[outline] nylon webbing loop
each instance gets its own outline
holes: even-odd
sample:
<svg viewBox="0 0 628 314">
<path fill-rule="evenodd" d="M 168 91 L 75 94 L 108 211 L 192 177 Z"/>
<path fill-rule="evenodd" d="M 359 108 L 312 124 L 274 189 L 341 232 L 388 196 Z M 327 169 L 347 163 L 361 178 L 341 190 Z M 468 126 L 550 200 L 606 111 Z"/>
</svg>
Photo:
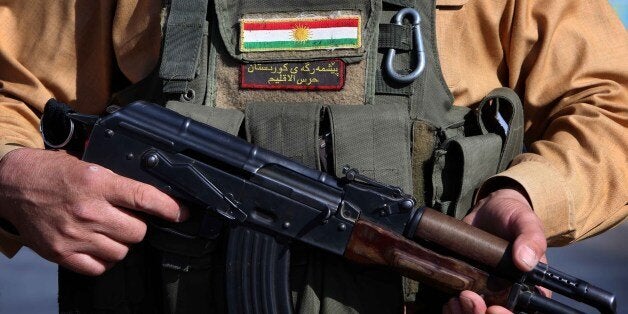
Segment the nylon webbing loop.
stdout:
<svg viewBox="0 0 628 314">
<path fill-rule="evenodd" d="M 412 35 L 412 27 L 409 25 L 385 24 L 379 24 L 379 36 L 378 47 L 386 49 L 390 48 L 398 50 L 408 51 L 412 49 L 413 42 Z"/>
<path fill-rule="evenodd" d="M 523 106 L 517 94 L 512 90 L 508 88 L 497 88 L 492 91 L 483 99 L 478 108 L 478 123 L 484 134 L 489 133 L 501 134 L 503 140 L 503 144 L 498 172 L 505 170 L 515 156 L 521 153 L 523 149 L 524 122 L 523 119 Z M 507 129 L 499 125 L 498 117 L 504 120 L 502 122 L 507 124 Z"/>
<path fill-rule="evenodd" d="M 208 24 L 206 20 L 208 0 L 172 0 L 168 17 L 164 33 L 164 40 L 161 64 L 159 74 L 160 78 L 164 80 L 164 92 L 169 93 L 185 93 L 186 83 L 194 79 L 199 58 L 204 34 L 208 32 Z"/>
</svg>

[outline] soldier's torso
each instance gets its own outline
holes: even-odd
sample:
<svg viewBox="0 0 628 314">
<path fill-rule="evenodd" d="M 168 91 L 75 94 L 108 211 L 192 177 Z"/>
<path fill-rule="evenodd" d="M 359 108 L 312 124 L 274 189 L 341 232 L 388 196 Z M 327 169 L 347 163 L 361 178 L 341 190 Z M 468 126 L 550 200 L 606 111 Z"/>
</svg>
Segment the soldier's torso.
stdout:
<svg viewBox="0 0 628 314">
<path fill-rule="evenodd" d="M 173 0 L 166 4 L 161 62 L 152 76 L 113 97 L 120 105 L 136 99 L 151 100 L 200 121 L 245 137 L 253 143 L 285 155 L 306 165 L 339 175 L 343 166 L 349 164 L 372 178 L 410 190 L 420 204 L 427 204 L 459 218 L 469 210 L 474 190 L 480 182 L 506 165 L 511 154 L 502 158 L 502 143 L 509 134 L 502 134 L 468 108 L 452 107 L 453 99 L 442 76 L 435 40 L 433 1 L 353 1 L 345 0 L 287 1 L 283 0 L 243 1 L 218 0 L 213 2 Z M 168 312 L 222 312 L 226 310 L 224 291 L 224 240 L 229 234 L 227 228 L 214 225 L 211 230 L 222 230 L 206 234 L 208 218 L 202 211 L 196 211 L 191 220 L 183 224 L 150 228 L 146 241 L 130 251 L 128 258 L 100 278 L 87 278 L 62 270 L 60 277 L 60 307 L 61 311 Z M 299 312 L 352 313 L 400 313 L 404 302 L 414 301 L 417 290 L 416 284 L 388 271 L 349 264 L 336 257 L 296 244 L 292 251 L 290 282 L 294 307 Z M 395 16 L 404 8 L 411 8 L 404 17 Z M 487 117 L 496 109 L 487 102 Z M 508 122 L 518 115 L 511 110 Z M 501 92 L 493 96 L 504 98 Z"/>
</svg>

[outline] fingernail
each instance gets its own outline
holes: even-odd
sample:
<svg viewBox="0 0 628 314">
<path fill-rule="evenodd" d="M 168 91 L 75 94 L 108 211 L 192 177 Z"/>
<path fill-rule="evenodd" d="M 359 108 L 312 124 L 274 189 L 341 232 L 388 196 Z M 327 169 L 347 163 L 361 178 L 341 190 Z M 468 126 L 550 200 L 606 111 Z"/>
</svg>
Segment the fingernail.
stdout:
<svg viewBox="0 0 628 314">
<path fill-rule="evenodd" d="M 180 222 L 184 221 L 188 219 L 190 215 L 189 210 L 185 205 L 181 204 L 179 204 L 179 209 L 180 207 L 176 221 L 179 222 Z"/>
<path fill-rule="evenodd" d="M 538 263 L 538 260 L 535 252 L 528 246 L 523 246 L 523 247 L 521 251 L 521 261 L 525 264 L 532 268 Z"/>
<path fill-rule="evenodd" d="M 474 310 L 474 306 L 473 302 L 469 298 L 462 296 L 460 296 L 461 305 L 465 311 L 469 312 Z"/>
</svg>

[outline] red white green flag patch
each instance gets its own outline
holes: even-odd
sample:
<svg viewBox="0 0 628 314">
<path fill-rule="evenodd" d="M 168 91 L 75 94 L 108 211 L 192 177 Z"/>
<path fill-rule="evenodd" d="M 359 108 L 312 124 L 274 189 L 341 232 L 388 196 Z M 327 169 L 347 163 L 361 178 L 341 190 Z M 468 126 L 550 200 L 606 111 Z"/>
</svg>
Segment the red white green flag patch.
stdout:
<svg viewBox="0 0 628 314">
<path fill-rule="evenodd" d="M 285 50 L 316 50 L 361 48 L 361 20 L 359 15 L 339 15 L 331 17 L 287 18 L 259 19 L 244 19 L 240 20 L 241 31 L 240 36 L 240 51 L 245 52 L 274 51 Z"/>
</svg>

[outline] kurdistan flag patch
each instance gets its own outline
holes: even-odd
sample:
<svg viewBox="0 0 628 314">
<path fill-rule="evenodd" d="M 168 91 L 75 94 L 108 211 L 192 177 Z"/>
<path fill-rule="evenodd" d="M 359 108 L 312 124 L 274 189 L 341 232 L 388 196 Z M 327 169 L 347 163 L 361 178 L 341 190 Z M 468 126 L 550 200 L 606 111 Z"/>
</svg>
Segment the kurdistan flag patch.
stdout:
<svg viewBox="0 0 628 314">
<path fill-rule="evenodd" d="M 343 49 L 355 49 L 361 47 L 361 19 L 359 15 L 339 15 L 335 16 L 294 18 L 254 19 L 240 19 L 240 52 L 251 52 L 293 50 L 320 50 Z"/>
</svg>

